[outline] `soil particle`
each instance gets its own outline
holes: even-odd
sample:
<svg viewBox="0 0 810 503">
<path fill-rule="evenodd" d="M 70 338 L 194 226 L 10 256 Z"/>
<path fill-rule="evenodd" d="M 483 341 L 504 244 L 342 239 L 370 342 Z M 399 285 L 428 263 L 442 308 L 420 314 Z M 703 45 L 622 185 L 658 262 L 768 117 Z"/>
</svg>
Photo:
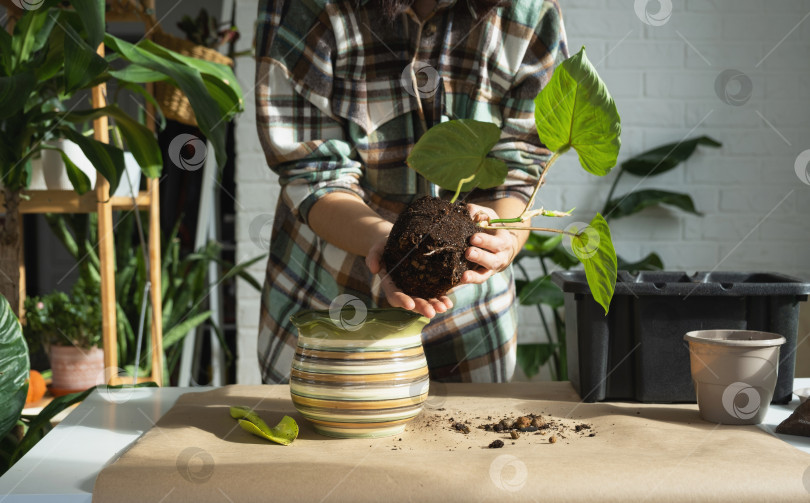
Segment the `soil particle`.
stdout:
<svg viewBox="0 0 810 503">
<path fill-rule="evenodd" d="M 470 432 L 470 428 L 465 424 L 457 422 L 458 423 L 453 424 L 453 428 L 457 431 L 459 431 L 465 434 L 469 434 Z"/>
<path fill-rule="evenodd" d="M 552 444 L 557 442 L 557 437 L 553 435 L 550 437 L 549 438 L 549 443 L 553 443 Z"/>
<path fill-rule="evenodd" d="M 528 427 L 531 425 L 532 421 L 530 418 L 525 416 L 521 416 L 513 423 L 513 427 L 520 429 Z"/>
<path fill-rule="evenodd" d="M 520 435 L 517 430 L 512 430 L 510 433 L 511 438 L 513 439 L 517 439 L 521 436 Z"/>
<path fill-rule="evenodd" d="M 391 231 L 383 253 L 383 261 L 394 282 L 404 293 L 428 299 L 441 296 L 460 282 L 462 274 L 467 270 L 475 268 L 475 264 L 466 260 L 465 253 L 469 245 L 469 239 L 478 230 L 464 203 L 458 202 L 453 204 L 441 199 L 425 196 L 413 202 L 400 214 Z"/>
<path fill-rule="evenodd" d="M 500 440 L 495 440 L 489 444 L 488 448 L 492 449 L 497 448 L 501 448 L 504 446 L 504 442 Z"/>
</svg>

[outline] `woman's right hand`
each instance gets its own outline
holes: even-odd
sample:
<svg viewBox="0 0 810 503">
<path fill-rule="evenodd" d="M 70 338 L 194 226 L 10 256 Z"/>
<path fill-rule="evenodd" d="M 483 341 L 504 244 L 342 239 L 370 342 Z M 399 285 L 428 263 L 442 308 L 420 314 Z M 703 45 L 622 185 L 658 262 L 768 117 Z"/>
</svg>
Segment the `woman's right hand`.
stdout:
<svg viewBox="0 0 810 503">
<path fill-rule="evenodd" d="M 384 266 L 382 255 L 388 236 L 386 235 L 376 241 L 369 251 L 366 257 L 366 264 L 371 272 L 380 276 L 382 290 L 389 304 L 393 307 L 398 307 L 417 312 L 429 318 L 433 318 L 438 313 L 443 313 L 454 306 L 448 296 L 443 296 L 437 299 L 424 299 L 407 295 L 398 288 Z"/>
</svg>

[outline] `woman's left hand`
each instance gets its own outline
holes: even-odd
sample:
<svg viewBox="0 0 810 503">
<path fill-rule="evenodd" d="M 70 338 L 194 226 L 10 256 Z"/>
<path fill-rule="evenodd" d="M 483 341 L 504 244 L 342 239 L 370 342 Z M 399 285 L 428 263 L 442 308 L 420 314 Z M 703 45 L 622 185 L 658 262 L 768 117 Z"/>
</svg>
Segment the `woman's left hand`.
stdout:
<svg viewBox="0 0 810 503">
<path fill-rule="evenodd" d="M 470 239 L 471 246 L 466 250 L 466 258 L 480 267 L 464 272 L 461 283 L 472 283 L 479 284 L 484 282 L 493 275 L 506 269 L 512 262 L 519 252 L 520 244 L 516 235 L 508 230 L 502 229 L 482 229 L 482 232 L 475 233 Z M 493 209 L 474 204 L 467 204 L 468 209 L 475 222 L 500 218 Z"/>
</svg>

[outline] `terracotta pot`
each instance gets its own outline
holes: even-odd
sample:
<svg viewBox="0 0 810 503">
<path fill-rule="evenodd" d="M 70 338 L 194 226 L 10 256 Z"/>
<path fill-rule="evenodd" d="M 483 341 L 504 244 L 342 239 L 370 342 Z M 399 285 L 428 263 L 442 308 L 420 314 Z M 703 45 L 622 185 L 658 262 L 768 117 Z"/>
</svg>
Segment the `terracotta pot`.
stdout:
<svg viewBox="0 0 810 503">
<path fill-rule="evenodd" d="M 762 422 L 772 399 L 777 379 L 780 346 L 786 342 L 785 338 L 777 334 L 744 330 L 701 330 L 687 333 L 684 338 L 689 344 L 691 368 L 701 417 L 707 421 L 724 424 L 758 424 Z"/>
<path fill-rule="evenodd" d="M 390 436 L 402 432 L 406 424 L 420 413 L 428 394 L 429 382 L 428 369 L 421 342 L 421 330 L 430 320 L 415 313 L 399 309 L 366 309 L 361 305 L 359 309 L 330 311 L 304 311 L 290 318 L 299 331 L 297 350 L 293 360 L 290 382 L 291 397 L 296 408 L 323 435 L 345 438 L 364 438 Z"/>
<path fill-rule="evenodd" d="M 87 349 L 70 346 L 63 346 L 51 345 L 50 350 L 50 359 L 52 374 L 51 394 L 57 396 L 85 390 L 99 384 L 104 384 L 104 353 L 100 348 L 94 347 Z"/>
</svg>

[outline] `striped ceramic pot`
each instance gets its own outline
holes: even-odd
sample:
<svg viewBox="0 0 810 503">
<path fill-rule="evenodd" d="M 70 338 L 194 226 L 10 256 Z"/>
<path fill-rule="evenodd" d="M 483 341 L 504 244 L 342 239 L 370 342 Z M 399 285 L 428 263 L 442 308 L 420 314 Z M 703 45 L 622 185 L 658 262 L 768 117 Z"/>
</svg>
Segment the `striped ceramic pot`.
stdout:
<svg viewBox="0 0 810 503">
<path fill-rule="evenodd" d="M 296 409 L 311 422 L 319 433 L 329 436 L 347 438 L 363 438 L 388 436 L 402 432 L 407 422 L 418 415 L 428 394 L 429 382 L 428 369 L 421 342 L 421 331 L 430 320 L 415 313 L 399 309 L 366 309 L 362 306 L 358 311 L 351 307 L 330 311 L 303 311 L 290 318 L 299 331 L 297 350 L 293 360 L 290 381 L 291 396 Z"/>
</svg>

